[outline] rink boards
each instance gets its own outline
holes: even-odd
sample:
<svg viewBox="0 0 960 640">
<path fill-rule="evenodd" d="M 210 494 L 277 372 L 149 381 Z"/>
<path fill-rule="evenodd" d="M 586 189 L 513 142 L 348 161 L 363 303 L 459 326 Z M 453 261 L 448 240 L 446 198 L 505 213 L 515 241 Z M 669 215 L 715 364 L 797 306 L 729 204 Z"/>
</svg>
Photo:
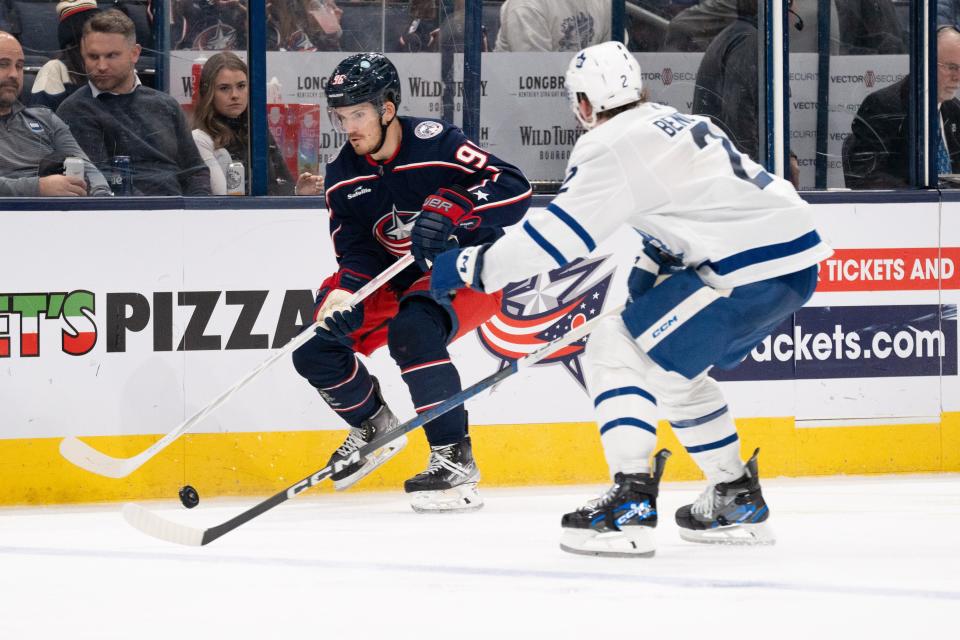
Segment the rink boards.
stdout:
<svg viewBox="0 0 960 640">
<path fill-rule="evenodd" d="M 207 496 L 276 491 L 317 470 L 344 436 L 337 418 L 286 361 L 268 370 L 187 435 L 128 478 L 114 481 L 79 470 L 60 458 L 56 446 L 64 435 L 92 436 L 87 442 L 113 455 L 133 456 L 186 419 L 264 360 L 309 321 L 313 290 L 334 267 L 323 210 L 158 210 L 152 211 L 6 212 L 0 220 L 6 247 L 0 255 L 0 368 L 3 417 L 0 427 L 0 504 L 52 503 L 172 496 L 187 481 Z M 956 305 L 960 296 L 960 203 L 932 202 L 814 204 L 821 229 L 838 252 L 822 265 L 818 291 L 808 305 L 756 349 L 738 369 L 719 374 L 740 427 L 744 454 L 761 445 L 761 472 L 767 476 L 960 470 L 960 407 Z M 581 379 L 580 348 L 513 378 L 467 404 L 485 485 L 602 482 L 607 473 Z M 585 262 L 511 288 L 494 326 L 463 338 L 450 349 L 466 385 L 483 378 L 570 325 L 622 302 L 635 236 L 626 231 L 604 243 Z M 424 466 L 427 451 L 421 434 L 415 434 L 410 448 L 359 487 L 392 488 Z M 384 352 L 368 360 L 395 412 L 404 420 L 415 415 L 396 367 Z M 695 467 L 663 423 L 660 438 L 675 452 L 666 475 L 673 480 L 697 478 Z"/>
</svg>

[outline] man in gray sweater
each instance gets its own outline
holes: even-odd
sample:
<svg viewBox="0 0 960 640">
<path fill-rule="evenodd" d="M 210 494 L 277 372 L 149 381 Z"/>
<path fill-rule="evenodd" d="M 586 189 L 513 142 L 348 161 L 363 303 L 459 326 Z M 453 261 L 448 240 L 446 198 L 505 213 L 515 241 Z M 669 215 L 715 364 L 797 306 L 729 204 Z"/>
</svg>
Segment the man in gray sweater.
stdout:
<svg viewBox="0 0 960 640">
<path fill-rule="evenodd" d="M 141 85 L 134 68 L 142 48 L 136 43 L 134 22 L 122 12 L 114 9 L 98 13 L 85 23 L 81 43 L 81 50 L 89 82 L 66 99 L 57 110 L 93 163 L 105 170 L 111 170 L 113 159 L 119 156 L 129 157 L 133 195 L 184 195 L 189 196 L 210 195 L 210 174 L 196 147 L 186 118 L 175 99 L 166 94 Z"/>
<path fill-rule="evenodd" d="M 18 100 L 23 84 L 24 53 L 19 42 L 7 32 L 0 32 L 0 196 L 87 196 L 89 188 L 90 195 L 111 195 L 110 190 L 103 175 L 90 163 L 63 121 L 46 108 L 26 108 Z M 63 160 L 69 156 L 84 159 L 86 179 L 63 175 Z"/>
</svg>

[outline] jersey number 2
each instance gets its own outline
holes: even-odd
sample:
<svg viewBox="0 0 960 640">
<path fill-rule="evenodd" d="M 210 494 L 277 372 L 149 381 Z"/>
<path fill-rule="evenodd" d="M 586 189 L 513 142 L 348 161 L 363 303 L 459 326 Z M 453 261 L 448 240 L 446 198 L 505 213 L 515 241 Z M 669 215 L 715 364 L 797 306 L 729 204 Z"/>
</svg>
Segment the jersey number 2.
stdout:
<svg viewBox="0 0 960 640">
<path fill-rule="evenodd" d="M 741 153 L 735 149 L 730 141 L 724 136 L 718 136 L 709 131 L 709 123 L 700 121 L 690 130 L 694 141 L 700 149 L 705 148 L 708 142 L 708 138 L 713 138 L 720 141 L 729 158 L 733 172 L 737 177 L 750 183 L 762 189 L 773 182 L 773 178 L 766 171 L 762 170 L 753 178 L 748 176 L 743 166 Z"/>
</svg>

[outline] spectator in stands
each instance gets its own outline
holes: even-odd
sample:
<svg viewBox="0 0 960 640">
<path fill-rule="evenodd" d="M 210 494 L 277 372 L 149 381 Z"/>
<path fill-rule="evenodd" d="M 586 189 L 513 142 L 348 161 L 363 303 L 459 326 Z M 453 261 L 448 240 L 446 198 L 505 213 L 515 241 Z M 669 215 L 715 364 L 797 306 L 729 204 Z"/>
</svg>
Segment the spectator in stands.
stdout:
<svg viewBox="0 0 960 640">
<path fill-rule="evenodd" d="M 334 0 L 270 0 L 267 5 L 267 49 L 287 51 L 339 51 L 342 33 L 341 19 L 343 12 Z"/>
<path fill-rule="evenodd" d="M 831 4 L 831 42 L 831 52 L 849 55 L 906 53 L 906 38 L 891 0 L 834 0 Z M 701 0 L 700 3 L 681 12 L 672 19 L 665 38 L 664 49 L 668 51 L 704 51 L 717 34 L 737 18 L 736 0 Z M 790 45 L 793 52 L 816 51 L 817 2 L 791 3 L 792 22 L 799 35 L 799 46 Z"/>
<path fill-rule="evenodd" d="M 0 129 L 3 133 L 0 137 L 0 196 L 79 196 L 92 195 L 110 195 L 110 190 L 103 175 L 89 162 L 65 123 L 48 109 L 40 107 L 24 107 L 18 99 L 23 86 L 24 55 L 21 45 L 11 34 L 0 32 Z M 76 157 L 85 160 L 85 179 L 63 175 L 63 161 L 68 157 Z"/>
<path fill-rule="evenodd" d="M 410 24 L 401 32 L 395 50 L 399 51 L 417 53 L 425 50 L 437 31 L 440 20 L 438 0 L 410 0 L 409 5 Z"/>
<path fill-rule="evenodd" d="M 21 22 L 19 12 L 12 0 L 0 0 L 0 31 L 13 35 L 16 39 L 20 40 L 21 28 Z"/>
<path fill-rule="evenodd" d="M 952 26 L 960 23 L 960 0 L 937 0 L 937 26 Z"/>
<path fill-rule="evenodd" d="M 215 50 L 232 50 L 247 49 L 247 5 L 246 0 L 172 0 L 172 25 L 170 38 L 174 49 Z"/>
<path fill-rule="evenodd" d="M 96 0 L 63 0 L 57 4 L 56 9 L 59 17 L 58 40 L 61 51 L 59 57 L 50 60 L 42 66 L 36 76 L 28 102 L 32 106 L 45 106 L 55 111 L 65 98 L 87 82 L 80 47 L 80 40 L 84 23 L 98 11 Z"/>
<path fill-rule="evenodd" d="M 116 156 L 129 157 L 133 179 L 133 193 L 139 195 L 210 195 L 210 176 L 193 140 L 188 123 L 176 100 L 168 95 L 141 85 L 134 68 L 140 54 L 140 46 L 136 43 L 134 22 L 121 11 L 112 9 L 95 15 L 84 24 L 81 47 L 89 82 L 65 100 L 57 112 L 70 127 L 80 145 L 95 164 L 102 169 L 111 167 Z"/>
<path fill-rule="evenodd" d="M 857 189 L 882 188 L 910 188 L 910 156 L 908 106 L 911 77 L 906 76 L 900 81 L 870 94 L 863 101 L 853 122 L 851 135 L 844 143 L 844 172 L 847 187 Z M 960 173 L 960 103 L 955 96 L 960 88 L 960 32 L 953 26 L 939 27 L 937 34 L 937 92 L 940 121 L 937 136 L 938 150 L 936 156 L 930 160 L 936 163 L 938 174 Z"/>
<path fill-rule="evenodd" d="M 757 60 L 759 43 L 757 25 L 757 0 L 736 0 L 738 15 L 737 19 L 720 32 L 707 49 L 698 68 L 691 113 L 707 116 L 724 131 L 737 148 L 756 162 L 763 164 L 766 159 L 760 155 L 758 109 L 759 93 Z M 790 167 L 790 181 L 799 189 L 799 162 L 791 152 Z"/>
<path fill-rule="evenodd" d="M 501 22 L 496 41 L 495 51 L 575 51 L 611 39 L 611 0 L 506 0 L 501 7 L 500 18 Z"/>
<path fill-rule="evenodd" d="M 737 19 L 722 30 L 710 44 L 703 57 L 697 72 L 691 112 L 695 114 L 708 116 L 723 130 L 738 149 L 756 162 L 760 162 L 758 154 L 758 55 L 757 0 L 736 0 L 738 15 Z"/>
<path fill-rule="evenodd" d="M 201 156 L 210 170 L 212 194 L 219 195 L 226 194 L 226 166 L 233 161 L 241 162 L 246 169 L 245 176 L 249 180 L 248 79 L 247 65 L 232 52 L 221 52 L 213 55 L 204 65 L 200 77 L 198 102 L 193 114 L 194 124 L 193 136 Z M 302 173 L 295 185 L 289 170 L 274 139 L 270 135 L 268 153 L 268 195 L 320 195 L 323 187 L 323 177 L 308 172 Z"/>
<path fill-rule="evenodd" d="M 839 26 L 840 54 L 849 55 L 902 54 L 907 53 L 908 36 L 901 25 L 894 6 L 891 0 L 835 0 Z"/>
<path fill-rule="evenodd" d="M 444 12 L 442 21 L 436 29 L 431 30 L 424 50 L 434 52 L 439 51 L 452 53 L 463 52 L 465 44 L 465 0 L 453 0 L 452 11 L 448 13 Z M 489 51 L 485 30 L 483 27 L 481 37 L 481 52 Z M 444 78 L 444 82 L 453 83 L 452 75 L 450 78 Z"/>
</svg>

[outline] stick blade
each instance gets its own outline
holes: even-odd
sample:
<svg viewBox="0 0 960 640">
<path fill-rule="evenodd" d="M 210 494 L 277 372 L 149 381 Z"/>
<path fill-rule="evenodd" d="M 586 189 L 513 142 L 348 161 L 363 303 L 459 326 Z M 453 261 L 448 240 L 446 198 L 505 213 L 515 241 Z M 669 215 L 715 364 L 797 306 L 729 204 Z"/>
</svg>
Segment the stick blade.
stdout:
<svg viewBox="0 0 960 640">
<path fill-rule="evenodd" d="M 204 530 L 169 521 L 141 506 L 133 503 L 128 503 L 123 506 L 122 514 L 127 523 L 145 534 L 161 540 L 187 546 L 204 546 Z"/>
<path fill-rule="evenodd" d="M 61 455 L 67 460 L 78 467 L 99 475 L 119 479 L 127 476 L 140 466 L 136 457 L 127 459 L 111 457 L 94 449 L 74 436 L 67 436 L 61 442 L 59 448 Z"/>
</svg>

